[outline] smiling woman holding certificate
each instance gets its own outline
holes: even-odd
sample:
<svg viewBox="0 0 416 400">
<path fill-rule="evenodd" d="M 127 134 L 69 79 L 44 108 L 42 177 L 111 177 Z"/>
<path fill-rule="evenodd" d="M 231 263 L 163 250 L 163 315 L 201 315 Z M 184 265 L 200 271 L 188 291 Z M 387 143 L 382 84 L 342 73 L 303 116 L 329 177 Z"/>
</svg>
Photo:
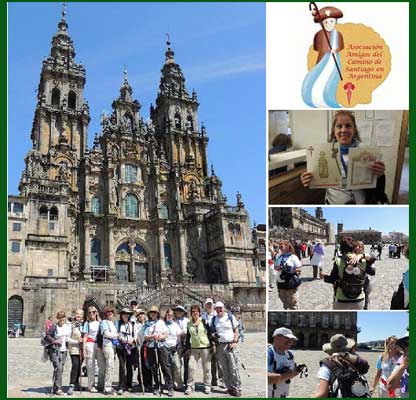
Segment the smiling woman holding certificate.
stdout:
<svg viewBox="0 0 416 400">
<path fill-rule="evenodd" d="M 357 148 L 361 141 L 354 116 L 352 112 L 343 110 L 335 114 L 332 126 L 330 140 L 334 145 L 334 157 L 336 155 L 337 159 L 339 175 L 341 176 L 341 183 L 340 187 L 327 187 L 325 199 L 326 204 L 386 204 L 388 200 L 384 190 L 385 186 L 385 163 L 381 161 L 377 155 L 366 152 L 361 159 L 361 164 L 370 170 L 373 176 L 378 177 L 374 181 L 373 187 L 368 189 L 356 188 L 350 184 L 350 179 L 347 181 L 350 150 Z M 319 187 L 319 184 L 313 184 L 317 179 L 316 173 L 309 170 L 299 177 L 304 187 Z M 339 144 L 339 157 L 335 153 Z M 355 185 L 361 187 L 366 185 Z M 355 150 L 350 153 L 356 153 Z"/>
</svg>

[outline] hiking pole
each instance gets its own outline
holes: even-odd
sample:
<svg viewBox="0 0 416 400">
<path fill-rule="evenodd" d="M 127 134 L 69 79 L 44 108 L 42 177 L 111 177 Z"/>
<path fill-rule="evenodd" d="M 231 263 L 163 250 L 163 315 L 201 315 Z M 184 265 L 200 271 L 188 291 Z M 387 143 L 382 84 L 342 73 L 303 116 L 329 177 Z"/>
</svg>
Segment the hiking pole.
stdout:
<svg viewBox="0 0 416 400">
<path fill-rule="evenodd" d="M 142 364 L 141 359 L 141 352 L 142 346 L 143 345 L 139 344 L 138 351 L 138 359 L 139 369 L 140 379 L 141 387 L 143 395 L 145 395 L 145 392 L 143 378 Z"/>
<path fill-rule="evenodd" d="M 246 368 L 244 364 L 244 363 L 241 362 L 241 365 L 243 369 L 246 373 L 248 378 L 251 379 L 251 377 Z"/>
<path fill-rule="evenodd" d="M 161 378 L 160 369 L 158 351 L 159 342 L 156 339 L 155 342 L 155 352 L 156 366 L 157 370 L 156 371 L 158 382 L 158 387 L 159 395 L 161 398 L 162 392 Z"/>
</svg>

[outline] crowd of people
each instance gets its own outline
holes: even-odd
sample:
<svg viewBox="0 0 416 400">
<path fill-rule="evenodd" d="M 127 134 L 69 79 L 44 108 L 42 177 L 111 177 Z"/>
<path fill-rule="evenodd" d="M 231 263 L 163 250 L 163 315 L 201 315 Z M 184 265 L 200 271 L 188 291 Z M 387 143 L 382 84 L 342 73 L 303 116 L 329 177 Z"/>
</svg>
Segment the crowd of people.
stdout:
<svg viewBox="0 0 416 400">
<path fill-rule="evenodd" d="M 322 349 L 327 355 L 320 361 L 317 376 L 318 383 L 315 391 L 310 393 L 310 397 L 321 398 L 372 398 L 376 393 L 378 398 L 409 398 L 409 373 L 408 362 L 409 340 L 408 334 L 401 338 L 390 336 L 384 341 L 384 353 L 378 358 L 375 367 L 377 371 L 371 386 L 366 376 L 371 367 L 365 358 L 357 354 L 355 341 L 339 333 L 330 338 L 330 342 L 323 345 Z M 284 398 L 289 397 L 289 391 L 292 380 L 296 377 L 305 373 L 309 368 L 304 364 L 297 364 L 294 353 L 290 350 L 298 340 L 291 330 L 285 327 L 279 327 L 273 333 L 273 343 L 268 346 L 267 351 L 268 398 Z"/>
<path fill-rule="evenodd" d="M 153 392 L 154 395 L 161 395 L 165 389 L 169 397 L 174 396 L 174 390 L 190 395 L 195 389 L 195 373 L 198 367 L 203 371 L 203 392 L 209 396 L 213 388 L 222 384 L 226 389 L 225 393 L 237 397 L 241 397 L 241 384 L 237 343 L 245 338 L 242 321 L 227 310 L 221 301 L 215 303 L 209 298 L 205 300 L 203 311 L 198 303 L 191 306 L 188 319 L 185 307 L 179 304 L 162 312 L 155 304 L 147 310 L 140 309 L 136 301 L 132 301 L 129 308 L 123 308 L 116 318 L 114 306 L 105 307 L 102 320 L 98 308 L 92 305 L 88 307 L 86 317 L 82 309 L 75 310 L 69 319 L 64 311 L 57 312 L 55 324 L 50 319 L 46 323 L 43 341 L 46 359 L 51 361 L 54 369 L 52 390 L 55 395 L 63 395 L 63 371 L 68 353 L 71 359 L 71 368 L 68 395 L 73 395 L 75 390 L 82 391 L 83 365 L 85 361 L 87 373 L 87 390 L 92 393 L 101 391 L 105 394 L 122 394 L 126 391 Z M 113 388 L 115 377 L 115 357 L 119 358 L 118 389 Z M 137 371 L 137 386 L 133 387 L 133 371 Z"/>
<path fill-rule="evenodd" d="M 273 290 L 275 281 L 277 288 L 278 294 L 285 310 L 298 310 L 297 292 L 302 282 L 301 276 L 303 267 L 302 259 L 309 258 L 308 264 L 313 267 L 313 279 L 320 279 L 333 286 L 333 310 L 368 310 L 370 305 L 371 282 L 369 277 L 376 274 L 375 262 L 381 259 L 382 246 L 377 256 L 374 251 L 366 254 L 364 243 L 349 237 L 343 237 L 335 246 L 331 272 L 327 274 L 323 272 L 323 264 L 325 252 L 324 246 L 320 240 L 305 242 L 298 240 L 269 240 L 269 290 Z M 409 276 L 408 269 L 403 275 L 402 281 L 391 300 L 391 309 L 409 309 Z M 395 246 L 392 257 L 400 257 L 401 251 L 408 260 L 409 258 L 409 247 L 405 245 Z M 372 249 L 379 249 L 381 245 L 372 245 Z"/>
</svg>

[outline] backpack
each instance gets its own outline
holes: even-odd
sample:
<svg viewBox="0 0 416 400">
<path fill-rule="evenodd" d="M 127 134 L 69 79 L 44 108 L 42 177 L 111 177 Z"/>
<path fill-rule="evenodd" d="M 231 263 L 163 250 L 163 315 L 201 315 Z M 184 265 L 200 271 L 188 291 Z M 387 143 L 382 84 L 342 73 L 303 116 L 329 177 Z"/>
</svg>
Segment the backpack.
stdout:
<svg viewBox="0 0 416 400">
<path fill-rule="evenodd" d="M 287 372 L 277 368 L 277 363 L 274 357 L 274 354 L 273 345 L 269 344 L 267 348 L 267 357 L 271 356 L 272 360 L 272 365 L 274 374 L 275 373 L 280 373 Z M 289 361 L 294 359 L 293 353 L 289 350 L 286 351 L 287 357 Z M 274 392 L 277 388 L 277 384 L 272 384 L 272 397 L 276 396 Z M 289 384 L 291 380 L 287 380 L 285 383 Z"/>
<path fill-rule="evenodd" d="M 354 366 L 342 357 L 333 358 L 335 357 L 328 357 L 320 362 L 320 366 L 324 365 L 331 370 L 331 377 L 329 383 L 329 398 L 371 398 L 369 387 L 367 380 Z"/>
<path fill-rule="evenodd" d="M 286 282 L 279 282 L 278 280 L 277 284 L 278 288 L 283 289 L 296 289 L 301 284 L 301 280 L 299 276 L 296 272 L 288 272 L 287 269 L 287 258 L 282 257 L 283 264 L 282 262 L 283 267 L 282 271 L 280 273 L 280 279 L 284 280 Z M 277 261 L 278 261 L 280 257 L 276 260 Z"/>
<path fill-rule="evenodd" d="M 217 317 L 218 316 L 214 315 L 211 322 L 211 332 L 213 336 L 215 336 L 217 332 L 215 322 Z M 227 312 L 228 319 L 231 323 L 232 329 L 234 333 L 235 327 L 233 321 L 233 315 L 231 312 Z M 239 339 L 239 335 L 238 337 L 237 341 Z"/>
<path fill-rule="evenodd" d="M 341 288 L 344 295 L 349 299 L 355 299 L 362 293 L 365 283 L 365 268 L 357 264 L 356 269 L 357 267 L 360 269 L 360 273 L 358 275 L 354 274 L 350 274 L 346 273 L 346 269 L 348 266 L 344 258 L 337 258 L 336 262 L 339 272 L 343 272 L 339 274 L 340 278 L 337 283 L 337 287 Z"/>
<path fill-rule="evenodd" d="M 408 307 L 404 307 L 404 286 L 402 281 L 399 286 L 397 291 L 394 292 L 391 301 L 391 310 L 402 310 L 410 308 Z"/>
</svg>

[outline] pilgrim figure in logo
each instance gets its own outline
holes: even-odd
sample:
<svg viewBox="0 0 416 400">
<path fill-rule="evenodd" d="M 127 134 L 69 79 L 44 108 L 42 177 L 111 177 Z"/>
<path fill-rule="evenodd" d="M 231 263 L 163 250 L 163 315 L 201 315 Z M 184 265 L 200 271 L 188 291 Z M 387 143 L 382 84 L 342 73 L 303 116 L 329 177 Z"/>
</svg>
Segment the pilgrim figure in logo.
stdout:
<svg viewBox="0 0 416 400">
<path fill-rule="evenodd" d="M 321 24 L 321 30 L 315 34 L 313 45 L 314 49 L 318 54 L 316 65 L 309 71 L 304 80 L 302 87 L 302 97 L 305 103 L 311 107 L 316 108 L 341 108 L 336 99 L 336 94 L 339 82 L 342 78 L 341 70 L 340 53 L 344 48 L 344 42 L 342 34 L 336 30 L 336 26 L 338 19 L 343 17 L 343 13 L 340 9 L 333 7 L 324 7 L 319 10 L 314 2 L 311 2 L 310 7 L 315 22 Z"/>
</svg>

